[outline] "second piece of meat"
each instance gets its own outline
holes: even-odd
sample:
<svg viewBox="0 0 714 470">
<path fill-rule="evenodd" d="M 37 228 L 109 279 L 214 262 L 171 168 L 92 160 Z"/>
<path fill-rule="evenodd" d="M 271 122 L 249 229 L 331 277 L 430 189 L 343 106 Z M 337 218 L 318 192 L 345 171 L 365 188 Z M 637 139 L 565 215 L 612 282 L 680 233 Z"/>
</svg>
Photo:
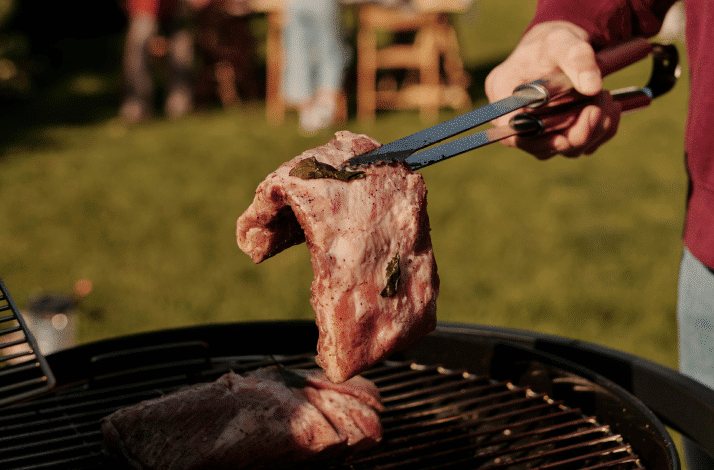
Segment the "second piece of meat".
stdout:
<svg viewBox="0 0 714 470">
<path fill-rule="evenodd" d="M 297 387 L 286 384 L 283 375 L 275 366 L 250 372 L 242 376 L 229 372 L 213 382 L 199 384 L 119 410 L 102 420 L 103 444 L 106 450 L 127 462 L 132 468 L 146 470 L 171 470 L 292 468 L 296 463 L 346 456 L 379 443 L 383 435 L 378 413 L 383 410 L 378 390 L 372 382 L 358 376 L 343 384 L 332 384 L 320 370 L 289 372 L 302 376 L 302 385 Z"/>
</svg>

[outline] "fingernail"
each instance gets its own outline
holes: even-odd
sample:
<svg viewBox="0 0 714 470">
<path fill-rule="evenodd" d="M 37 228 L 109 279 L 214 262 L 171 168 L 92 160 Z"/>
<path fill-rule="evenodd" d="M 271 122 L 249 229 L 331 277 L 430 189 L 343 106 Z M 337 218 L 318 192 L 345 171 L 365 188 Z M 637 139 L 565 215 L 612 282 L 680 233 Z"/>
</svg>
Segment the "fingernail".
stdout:
<svg viewBox="0 0 714 470">
<path fill-rule="evenodd" d="M 581 91 L 586 94 L 594 94 L 600 91 L 601 85 L 601 80 L 598 73 L 594 71 L 588 71 L 580 74 L 579 73 L 578 80 Z"/>
</svg>

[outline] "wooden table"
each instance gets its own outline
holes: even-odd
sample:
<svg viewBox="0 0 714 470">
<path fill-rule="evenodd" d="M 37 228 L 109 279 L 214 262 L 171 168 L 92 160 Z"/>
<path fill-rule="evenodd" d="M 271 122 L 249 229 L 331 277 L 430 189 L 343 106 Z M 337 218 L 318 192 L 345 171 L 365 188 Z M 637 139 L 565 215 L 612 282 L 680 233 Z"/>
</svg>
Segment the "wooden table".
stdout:
<svg viewBox="0 0 714 470">
<path fill-rule="evenodd" d="M 419 109 L 423 122 L 434 122 L 438 117 L 438 110 L 443 107 L 451 107 L 458 110 L 468 109 L 472 104 L 467 91 L 469 80 L 461 61 L 457 36 L 447 14 L 463 11 L 471 1 L 454 0 L 428 1 L 424 0 L 414 0 L 408 8 L 389 8 L 373 3 L 363 3 L 358 13 L 357 58 L 357 116 L 360 121 L 373 122 L 377 108 L 390 110 L 407 109 Z M 393 44 L 378 47 L 377 36 L 379 31 L 395 32 L 408 31 L 415 33 L 414 42 Z M 400 70 L 413 71 L 408 82 L 398 83 L 394 78 L 377 80 L 379 70 Z"/>
<path fill-rule="evenodd" d="M 267 18 L 266 57 L 266 118 L 269 123 L 276 125 L 283 121 L 286 109 L 285 103 L 282 97 L 281 85 L 282 65 L 282 42 L 283 8 L 284 2 L 280 0 L 250 0 L 251 9 L 257 13 L 265 13 Z M 412 0 L 411 8 L 420 13 L 431 14 L 429 13 L 439 14 L 457 12 L 463 12 L 474 0 Z M 357 8 L 359 19 L 359 9 L 364 5 L 375 4 L 371 1 L 349 0 L 343 3 Z M 360 52 L 358 48 L 358 62 Z M 365 113 L 368 117 L 370 112 Z"/>
<path fill-rule="evenodd" d="M 282 98 L 281 88 L 282 60 L 282 43 L 281 39 L 282 29 L 282 16 L 283 0 L 250 0 L 250 6 L 254 12 L 266 14 L 267 20 L 266 55 L 266 118 L 269 123 L 276 125 L 283 121 L 285 112 L 285 104 Z"/>
</svg>

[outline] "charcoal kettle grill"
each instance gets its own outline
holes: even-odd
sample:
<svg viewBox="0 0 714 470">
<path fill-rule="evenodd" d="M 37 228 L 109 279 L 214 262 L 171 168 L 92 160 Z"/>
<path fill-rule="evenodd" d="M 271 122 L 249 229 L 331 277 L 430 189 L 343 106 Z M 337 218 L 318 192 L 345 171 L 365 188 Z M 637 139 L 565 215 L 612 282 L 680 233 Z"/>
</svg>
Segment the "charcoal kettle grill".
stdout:
<svg viewBox="0 0 714 470">
<path fill-rule="evenodd" d="M 385 437 L 379 446 L 341 461 L 324 462 L 324 468 L 379 469 L 443 469 L 462 468 L 499 469 L 680 469 L 678 454 L 663 422 L 699 443 L 707 453 L 714 453 L 714 392 L 678 373 L 639 358 L 591 344 L 527 332 L 471 325 L 440 323 L 436 330 L 412 347 L 362 373 L 378 385 L 386 408 L 382 416 Z M 272 364 L 275 357 L 288 368 L 313 368 L 318 331 L 313 321 L 279 321 L 271 322 L 213 324 L 152 332 L 100 341 L 53 353 L 46 358 L 58 385 L 43 395 L 0 408 L 0 466 L 3 470 L 39 468 L 124 468 L 102 452 L 100 420 L 114 411 L 195 383 L 214 380 L 230 369 L 237 373 Z"/>
</svg>

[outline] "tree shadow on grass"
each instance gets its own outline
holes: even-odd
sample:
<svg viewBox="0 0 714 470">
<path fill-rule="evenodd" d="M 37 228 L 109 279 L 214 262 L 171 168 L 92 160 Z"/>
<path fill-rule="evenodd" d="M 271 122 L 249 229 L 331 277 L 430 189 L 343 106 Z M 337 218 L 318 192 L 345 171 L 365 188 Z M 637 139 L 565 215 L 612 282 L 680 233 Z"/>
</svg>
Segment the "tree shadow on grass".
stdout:
<svg viewBox="0 0 714 470">
<path fill-rule="evenodd" d="M 13 147 L 45 148 L 56 145 L 42 135 L 42 129 L 50 125 L 70 125 L 96 122 L 107 117 L 108 110 L 115 109 L 118 102 L 118 74 L 122 40 L 126 21 L 120 2 L 98 2 L 94 0 L 80 0 L 70 3 L 24 0 L 16 3 L 11 16 L 2 26 L 2 34 L 8 33 L 22 42 L 24 53 L 14 59 L 29 73 L 29 88 L 25 91 L 0 94 L 0 159 Z"/>
<path fill-rule="evenodd" d="M 118 108 L 118 93 L 107 92 L 90 96 L 59 96 L 55 93 L 37 96 L 30 99 L 3 104 L 2 118 L 0 116 L 0 160 L 6 155 L 9 149 L 27 149 L 33 151 L 59 149 L 60 145 L 42 131 L 51 126 L 69 126 L 95 123 L 110 118 Z"/>
</svg>

